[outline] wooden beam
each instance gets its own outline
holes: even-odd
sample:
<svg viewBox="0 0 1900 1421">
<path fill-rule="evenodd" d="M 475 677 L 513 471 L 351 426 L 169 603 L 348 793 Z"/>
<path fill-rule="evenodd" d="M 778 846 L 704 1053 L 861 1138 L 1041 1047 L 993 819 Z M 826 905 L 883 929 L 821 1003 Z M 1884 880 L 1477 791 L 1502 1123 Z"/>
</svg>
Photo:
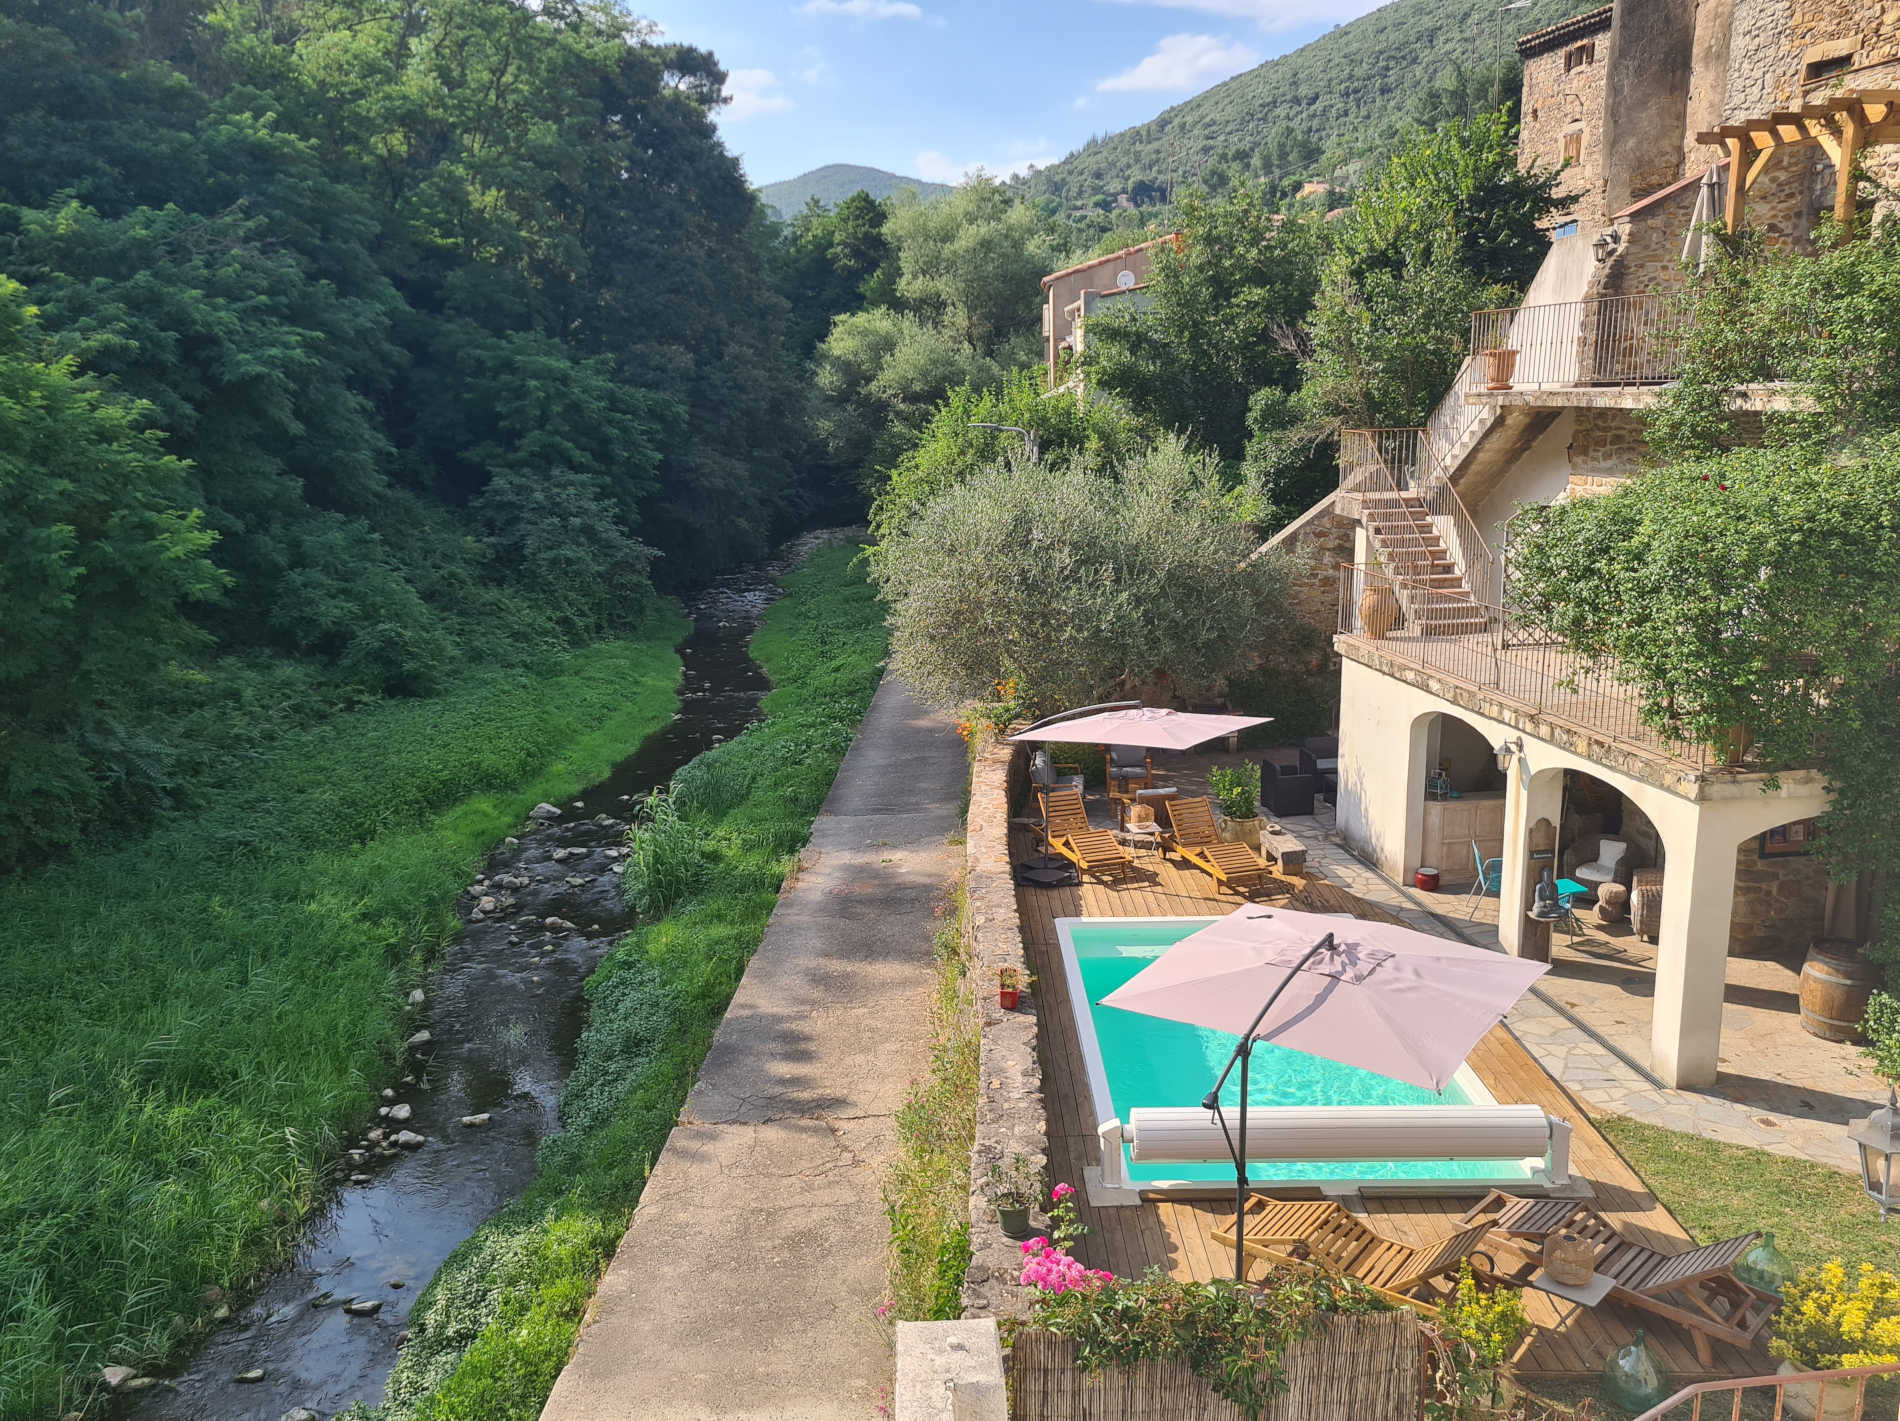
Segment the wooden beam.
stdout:
<svg viewBox="0 0 1900 1421">
<path fill-rule="evenodd" d="M 1839 141 L 1833 131 L 1820 121 L 1810 120 L 1807 125 L 1810 136 L 1838 166 L 1841 160 L 1841 151 Z"/>
<path fill-rule="evenodd" d="M 1755 156 L 1748 169 L 1744 184 L 1746 188 L 1752 189 L 1770 159 L 1778 149 L 1771 147 L 1762 150 Z"/>
<path fill-rule="evenodd" d="M 1724 218 L 1727 231 L 1732 234 L 1741 231 L 1746 193 L 1743 159 L 1744 151 L 1744 139 L 1740 136 L 1728 136 L 1727 141 L 1729 168 Z"/>
<path fill-rule="evenodd" d="M 1856 201 L 1856 187 L 1853 170 L 1864 140 L 1866 125 L 1864 117 L 1857 109 L 1842 113 L 1842 134 L 1838 150 L 1835 156 L 1837 165 L 1835 219 L 1841 225 L 1843 240 L 1850 234 Z"/>
</svg>

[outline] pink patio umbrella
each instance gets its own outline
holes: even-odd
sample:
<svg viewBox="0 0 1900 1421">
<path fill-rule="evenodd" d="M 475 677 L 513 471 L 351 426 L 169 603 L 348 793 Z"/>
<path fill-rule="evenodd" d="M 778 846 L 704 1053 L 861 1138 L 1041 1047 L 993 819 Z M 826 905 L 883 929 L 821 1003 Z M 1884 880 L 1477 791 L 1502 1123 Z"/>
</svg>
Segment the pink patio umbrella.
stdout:
<svg viewBox="0 0 1900 1421">
<path fill-rule="evenodd" d="M 1269 721 L 1271 717 L 1223 715 L 1191 712 L 1129 704 L 1070 719 L 1051 717 L 1010 738 L 1015 742 L 1051 742 L 1109 744 L 1182 751 Z"/>
<path fill-rule="evenodd" d="M 1398 925 L 1248 905 L 1177 943 L 1149 966 L 1101 1000 L 1106 1005 L 1235 1035 L 1241 1040 L 1204 1104 L 1227 1129 L 1218 1094 L 1236 1063 L 1241 1071 L 1238 1142 L 1229 1137 L 1236 1165 L 1236 1278 L 1244 1276 L 1243 1227 L 1246 1188 L 1246 1117 L 1250 1055 L 1256 1041 L 1296 1049 L 1437 1091 L 1442 1090 L 1474 1047 L 1548 967 L 1537 962 L 1476 948 Z"/>
</svg>

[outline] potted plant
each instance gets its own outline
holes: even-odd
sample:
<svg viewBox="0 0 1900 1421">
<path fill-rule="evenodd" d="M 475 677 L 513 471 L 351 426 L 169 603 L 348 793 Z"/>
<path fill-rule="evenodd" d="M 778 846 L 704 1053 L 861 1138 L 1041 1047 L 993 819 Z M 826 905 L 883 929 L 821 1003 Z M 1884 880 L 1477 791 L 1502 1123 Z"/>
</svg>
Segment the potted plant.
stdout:
<svg viewBox="0 0 1900 1421">
<path fill-rule="evenodd" d="M 1383 639 L 1401 620 L 1402 608 L 1390 579 L 1380 574 L 1384 564 L 1376 549 L 1371 549 L 1364 587 L 1357 604 L 1360 624 L 1368 639 Z"/>
<path fill-rule="evenodd" d="M 1002 1008 L 1010 1010 L 1016 1009 L 1019 1001 L 1021 976 L 1017 968 L 1005 966 L 999 969 L 999 1003 Z"/>
<path fill-rule="evenodd" d="M 1900 1360 L 1900 1276 L 1864 1263 L 1853 1276 L 1838 1258 L 1815 1268 L 1805 1268 L 1786 1290 L 1784 1305 L 1777 1315 L 1770 1351 L 1782 1361 L 1783 1374 L 1891 1364 Z M 1783 1415 L 1799 1421 L 1814 1417 L 1821 1408 L 1823 1386 L 1819 1383 L 1786 1389 Z M 1852 1380 L 1825 1385 L 1825 1414 L 1851 1415 L 1857 1383 Z"/>
<path fill-rule="evenodd" d="M 1504 391 L 1512 389 L 1515 365 L 1519 353 L 1516 349 L 1493 345 L 1482 351 L 1486 376 L 1486 389 L 1492 391 Z"/>
<path fill-rule="evenodd" d="M 985 1177 L 984 1197 L 997 1210 L 1001 1229 L 1006 1237 L 1018 1240 L 1026 1238 L 1031 1234 L 1030 1211 L 1040 1201 L 1042 1194 L 1041 1172 L 1021 1153 L 1012 1156 L 1007 1167 L 991 1162 Z"/>
<path fill-rule="evenodd" d="M 1257 850 L 1260 844 L 1262 824 L 1259 801 L 1261 767 L 1250 760 L 1234 766 L 1216 765 L 1209 770 L 1207 780 L 1209 789 L 1224 820 L 1223 835 L 1231 841 L 1244 842 Z"/>
</svg>

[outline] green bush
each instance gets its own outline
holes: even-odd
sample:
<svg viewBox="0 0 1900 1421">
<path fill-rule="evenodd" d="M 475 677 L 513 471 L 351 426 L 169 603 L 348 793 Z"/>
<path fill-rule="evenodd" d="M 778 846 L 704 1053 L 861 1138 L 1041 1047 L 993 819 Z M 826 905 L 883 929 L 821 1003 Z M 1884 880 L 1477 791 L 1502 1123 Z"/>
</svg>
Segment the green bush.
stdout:
<svg viewBox="0 0 1900 1421">
<path fill-rule="evenodd" d="M 624 936 L 589 980 L 590 1014 L 562 1100 L 563 1131 L 542 1143 L 537 1181 L 454 1251 L 419 1298 L 411 1320 L 413 1335 L 387 1385 L 385 1407 L 352 1414 L 401 1421 L 534 1421 L 568 1354 L 597 1279 L 611 1257 L 734 990 L 766 926 L 791 855 L 801 847 L 879 678 L 885 645 L 881 613 L 849 549 L 827 549 L 784 579 L 785 596 L 769 610 L 750 648 L 775 685 L 764 701 L 765 720 L 706 755 L 724 762 L 715 774 L 683 769 L 679 783 L 699 786 L 668 805 L 702 846 L 703 874 L 694 895 Z M 743 783 L 744 795 L 715 811 L 724 787 Z"/>
<path fill-rule="evenodd" d="M 680 903 L 695 890 L 704 877 L 705 867 L 697 828 L 682 815 L 667 791 L 652 790 L 639 808 L 627 836 L 628 852 L 624 860 L 623 891 L 627 903 L 643 917 L 657 917 Z"/>
</svg>

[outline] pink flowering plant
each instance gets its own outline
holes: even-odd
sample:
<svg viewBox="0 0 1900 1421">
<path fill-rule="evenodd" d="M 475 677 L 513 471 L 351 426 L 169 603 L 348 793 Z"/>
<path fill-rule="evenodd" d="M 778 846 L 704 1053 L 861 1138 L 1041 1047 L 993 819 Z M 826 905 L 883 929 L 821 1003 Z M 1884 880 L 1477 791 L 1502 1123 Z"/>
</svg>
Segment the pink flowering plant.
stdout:
<svg viewBox="0 0 1900 1421">
<path fill-rule="evenodd" d="M 1059 1182 L 1051 1190 L 1049 1207 L 1050 1235 L 1056 1247 L 1065 1252 L 1070 1251 L 1087 1231 L 1087 1226 L 1081 1222 L 1074 1200 L 1075 1188 L 1066 1182 Z"/>
<path fill-rule="evenodd" d="M 1063 1181 L 1049 1191 L 1050 1236 L 1039 1236 L 1026 1241 L 1021 1246 L 1025 1259 L 1019 1282 L 1047 1294 L 1057 1294 L 1073 1290 L 1097 1288 L 1112 1280 L 1112 1274 L 1102 1270 L 1087 1269 L 1069 1252 L 1087 1231 L 1078 1214 L 1073 1186 Z"/>
</svg>

